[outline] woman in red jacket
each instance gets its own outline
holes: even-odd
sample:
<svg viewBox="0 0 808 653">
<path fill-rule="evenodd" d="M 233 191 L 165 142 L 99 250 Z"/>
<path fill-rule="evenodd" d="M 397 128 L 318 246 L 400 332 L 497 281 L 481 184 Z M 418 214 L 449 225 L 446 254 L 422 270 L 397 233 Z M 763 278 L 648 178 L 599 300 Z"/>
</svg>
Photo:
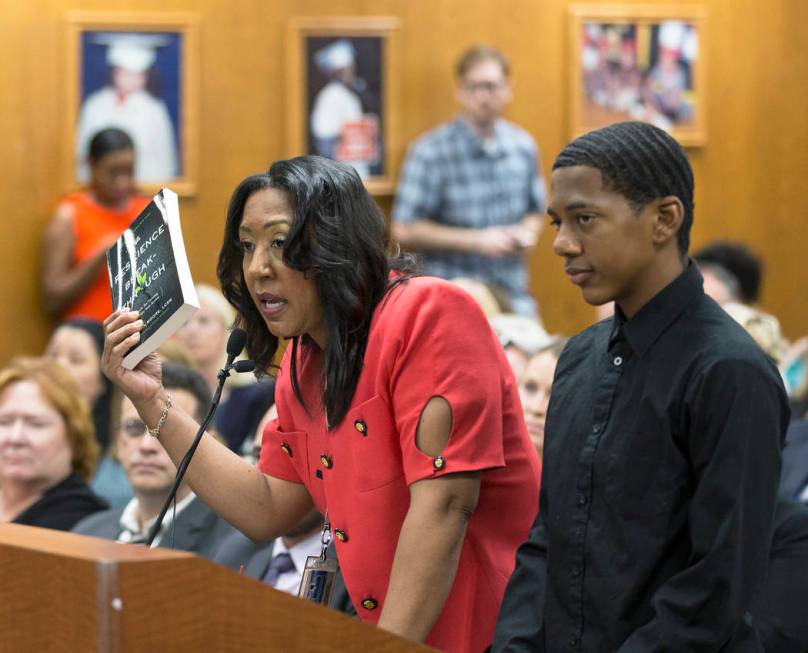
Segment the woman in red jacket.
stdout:
<svg viewBox="0 0 808 653">
<path fill-rule="evenodd" d="M 290 339 L 277 376 L 278 419 L 266 428 L 259 467 L 253 468 L 211 438 L 203 438 L 188 474 L 193 490 L 226 519 L 257 541 L 284 533 L 315 504 L 329 519 L 346 585 L 361 618 L 400 635 L 452 652 L 482 650 L 491 639 L 496 615 L 518 545 L 525 538 L 537 505 L 540 466 L 523 421 L 516 384 L 502 349 L 481 310 L 465 292 L 445 281 L 412 275 L 405 257 L 388 260 L 386 221 L 353 169 L 318 156 L 276 162 L 266 174 L 249 177 L 236 189 L 230 204 L 218 271 L 224 293 L 237 310 L 248 334 L 247 349 L 261 370 L 270 369 L 280 338 Z M 172 407 L 160 380 L 159 361 L 151 356 L 132 372 L 121 368 L 121 354 L 137 340 L 141 325 L 135 313 L 116 313 L 106 323 L 105 371 L 129 396 L 175 460 L 184 455 L 196 428 L 191 418 Z"/>
</svg>

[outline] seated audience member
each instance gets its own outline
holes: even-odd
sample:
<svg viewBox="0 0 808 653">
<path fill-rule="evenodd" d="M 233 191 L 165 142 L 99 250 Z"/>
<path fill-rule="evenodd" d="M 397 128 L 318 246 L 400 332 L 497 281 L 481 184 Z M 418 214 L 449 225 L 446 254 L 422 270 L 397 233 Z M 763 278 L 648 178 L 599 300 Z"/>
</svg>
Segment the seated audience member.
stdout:
<svg viewBox="0 0 808 653">
<path fill-rule="evenodd" d="M 738 301 L 745 304 L 753 304 L 758 301 L 763 273 L 763 264 L 759 257 L 743 244 L 729 241 L 715 241 L 696 251 L 693 256 L 704 278 L 704 291 L 720 304 L 730 301 Z"/>
<path fill-rule="evenodd" d="M 281 591 L 297 595 L 307 556 L 320 555 L 324 518 L 318 510 L 314 509 L 291 530 L 279 538 L 257 546 L 247 537 L 238 530 L 225 539 L 214 561 L 234 569 L 241 569 L 244 575 L 264 582 Z M 277 408 L 274 403 L 263 417 L 250 443 L 252 448 L 244 457 L 254 465 L 258 464 L 261 452 L 264 428 L 271 421 L 277 418 Z M 354 616 L 357 614 L 345 587 L 342 574 L 338 574 L 329 607 Z M 336 547 L 332 540 L 327 551 L 328 557 L 336 557 Z"/>
<path fill-rule="evenodd" d="M 323 515 L 314 509 L 294 528 L 279 538 L 258 547 L 248 538 L 240 532 L 235 532 L 226 538 L 213 561 L 235 569 L 243 568 L 242 572 L 245 576 L 259 580 L 281 591 L 297 596 L 304 570 L 306 561 L 309 556 L 319 556 L 321 552 L 321 541 L 323 529 Z M 355 616 L 356 612 L 346 590 L 341 574 L 338 574 L 329 607 Z M 330 558 L 336 556 L 335 547 L 332 541 L 327 554 Z"/>
<path fill-rule="evenodd" d="M 124 508 L 107 510 L 82 521 L 73 530 L 77 533 L 126 542 L 141 543 L 145 542 L 174 482 L 176 467 L 157 439 L 151 435 L 131 402 L 124 397 L 121 407 L 120 427 L 117 440 L 116 456 L 124 467 L 135 496 Z M 157 545 L 194 552 L 204 557 L 212 558 L 224 538 L 233 532 L 233 528 L 213 513 L 201 500 L 197 499 L 187 484 L 182 483 L 176 496 L 176 507 L 168 511 L 155 541 Z M 211 396 L 207 383 L 197 372 L 175 363 L 165 362 L 162 367 L 163 382 L 170 394 L 173 403 L 201 421 L 206 414 Z"/>
<path fill-rule="evenodd" d="M 556 365 L 566 343 L 567 338 L 558 338 L 531 357 L 519 382 L 520 397 L 522 404 L 526 426 L 541 459 L 543 450 L 545 422 Z"/>
<path fill-rule="evenodd" d="M 774 530 L 766 578 L 750 609 L 765 653 L 803 653 L 808 650 L 808 618 L 806 618 L 805 593 L 808 586 L 808 507 L 789 501 L 779 500 L 776 507 L 773 526 Z"/>
<path fill-rule="evenodd" d="M 784 358 L 781 369 L 792 406 L 792 414 L 796 417 L 805 418 L 808 414 L 808 336 L 804 336 L 792 342 Z"/>
<path fill-rule="evenodd" d="M 106 508 L 107 504 L 87 487 L 86 481 L 91 476 L 98 457 L 98 449 L 88 408 L 70 374 L 54 361 L 43 358 L 17 358 L 0 372 L 0 521 L 69 531 L 81 518 Z"/>
<path fill-rule="evenodd" d="M 509 313 L 511 314 L 501 314 L 490 317 L 490 323 L 504 349 L 517 383 L 523 375 L 529 359 L 541 349 L 551 343 L 552 339 L 535 319 L 520 315 Z"/>
<path fill-rule="evenodd" d="M 235 311 L 220 292 L 211 286 L 198 284 L 196 288 L 201 308 L 186 323 L 175 336 L 186 349 L 195 367 L 203 376 L 212 390 L 216 388 L 218 371 L 223 367 L 226 357 L 226 345 L 229 335 L 229 330 L 235 320 Z M 214 420 L 215 431 L 220 435 L 231 450 L 238 451 L 244 441 L 253 434 L 261 418 L 274 401 L 274 379 L 268 378 L 256 383 L 254 375 L 232 373 L 223 391 L 221 401 Z"/>
<path fill-rule="evenodd" d="M 729 302 L 722 305 L 723 309 L 748 332 L 760 347 L 775 363 L 779 368 L 782 364 L 788 350 L 788 343 L 782 334 L 779 322 L 776 317 L 760 310 L 738 302 Z"/>
<path fill-rule="evenodd" d="M 45 355 L 61 364 L 74 378 L 80 391 L 91 406 L 96 437 L 101 447 L 101 456 L 90 485 L 93 491 L 107 501 L 111 507 L 124 506 L 132 497 L 132 491 L 123 469 L 114 457 L 114 444 L 111 437 L 112 408 L 115 397 L 108 379 L 102 374 L 100 360 L 103 349 L 103 328 L 100 323 L 82 318 L 74 318 L 59 325 L 51 336 L 45 350 Z"/>
<path fill-rule="evenodd" d="M 496 290 L 495 287 L 477 279 L 466 277 L 455 277 L 450 281 L 460 287 L 473 297 L 484 313 L 489 320 L 494 316 L 503 313 L 503 301 L 508 302 L 507 294 L 503 289 Z"/>
<path fill-rule="evenodd" d="M 779 497 L 795 500 L 808 505 L 808 420 L 801 418 L 792 421 L 789 426 L 786 436 L 786 442 L 782 454 L 782 464 L 779 489 Z"/>
</svg>

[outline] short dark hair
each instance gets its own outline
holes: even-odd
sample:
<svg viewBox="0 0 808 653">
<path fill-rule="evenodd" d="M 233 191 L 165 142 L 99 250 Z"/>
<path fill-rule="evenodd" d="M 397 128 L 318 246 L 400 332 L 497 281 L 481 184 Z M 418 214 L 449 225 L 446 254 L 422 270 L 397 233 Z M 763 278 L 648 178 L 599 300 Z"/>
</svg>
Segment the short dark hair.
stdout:
<svg viewBox="0 0 808 653">
<path fill-rule="evenodd" d="M 108 128 L 100 131 L 95 134 L 90 141 L 88 148 L 88 158 L 91 163 L 96 163 L 109 154 L 115 152 L 128 149 L 134 151 L 134 144 L 129 134 L 122 130 L 117 128 Z"/>
<path fill-rule="evenodd" d="M 508 60 L 500 50 L 492 46 L 482 44 L 478 44 L 468 49 L 462 53 L 456 64 L 455 69 L 456 79 L 462 79 L 467 74 L 469 70 L 477 64 L 483 61 L 492 60 L 496 62 L 501 66 L 504 76 L 508 77 L 510 73 L 510 68 Z"/>
<path fill-rule="evenodd" d="M 413 263 L 411 257 L 401 256 L 388 260 L 389 234 L 385 217 L 365 188 L 360 177 L 352 167 L 320 156 L 305 156 L 274 162 L 267 173 L 247 177 L 235 190 L 228 208 L 224 239 L 216 270 L 224 295 L 239 312 L 238 322 L 247 332 L 247 350 L 259 374 L 269 369 L 278 346 L 278 339 L 270 332 L 247 290 L 242 269 L 242 251 L 238 232 L 246 203 L 252 194 L 268 188 L 284 190 L 292 208 L 293 219 L 283 250 L 283 263 L 292 269 L 313 274 L 322 308 L 327 340 L 321 382 L 322 403 L 331 426 L 339 424 L 349 409 L 363 365 L 363 360 L 374 309 L 391 286 L 412 273 Z M 298 384 L 296 362 L 300 337 L 292 337 L 290 374 L 292 387 L 297 398 L 305 406 Z M 393 282 L 389 281 L 390 270 L 400 270 L 407 274 Z M 303 337 L 303 345 L 311 344 Z"/>
<path fill-rule="evenodd" d="M 697 263 L 718 266 L 733 276 L 738 282 L 740 300 L 746 303 L 755 303 L 759 297 L 764 267 L 762 260 L 752 251 L 742 243 L 727 241 L 714 241 L 698 250 L 693 256 Z"/>
<path fill-rule="evenodd" d="M 176 389 L 184 390 L 193 395 L 197 403 L 194 417 L 201 423 L 206 416 L 212 396 L 210 387 L 200 373 L 180 363 L 166 361 L 162 362 L 162 384 L 167 390 Z"/>
<path fill-rule="evenodd" d="M 604 187 L 625 197 L 637 212 L 651 201 L 670 195 L 677 196 L 684 206 L 684 217 L 677 236 L 677 243 L 680 254 L 684 256 L 688 251 L 694 208 L 693 198 L 694 182 L 691 166 L 681 145 L 665 131 L 647 123 L 631 121 L 614 124 L 585 134 L 569 143 L 557 157 L 553 165 L 553 170 L 565 167 L 586 166 L 598 169 L 601 173 Z"/>
</svg>

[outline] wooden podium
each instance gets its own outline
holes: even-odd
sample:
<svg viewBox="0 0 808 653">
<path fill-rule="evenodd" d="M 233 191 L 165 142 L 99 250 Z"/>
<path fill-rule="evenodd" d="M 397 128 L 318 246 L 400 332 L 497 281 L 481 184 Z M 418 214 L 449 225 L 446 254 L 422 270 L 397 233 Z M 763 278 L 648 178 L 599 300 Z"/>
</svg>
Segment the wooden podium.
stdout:
<svg viewBox="0 0 808 653">
<path fill-rule="evenodd" d="M 271 651 L 290 653 L 414 653 L 434 650 L 392 635 L 344 615 L 275 590 L 189 553 L 133 546 L 64 532 L 0 523 L 0 653 L 51 652 L 82 653 L 86 652 L 115 653 L 142 651 L 149 653 Z"/>
</svg>

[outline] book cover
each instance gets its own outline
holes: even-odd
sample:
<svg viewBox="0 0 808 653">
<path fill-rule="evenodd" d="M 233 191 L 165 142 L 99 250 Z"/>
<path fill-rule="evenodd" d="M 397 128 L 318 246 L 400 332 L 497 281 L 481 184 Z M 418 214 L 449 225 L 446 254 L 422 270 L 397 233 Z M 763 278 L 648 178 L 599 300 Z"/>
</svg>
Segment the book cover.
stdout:
<svg viewBox="0 0 808 653">
<path fill-rule="evenodd" d="M 182 237 L 177 196 L 173 191 L 164 188 L 158 192 L 150 203 L 137 217 L 106 254 L 114 310 L 124 307 L 138 311 L 144 323 L 140 342 L 125 355 L 123 364 L 126 369 L 131 369 L 181 327 L 199 307 Z"/>
</svg>

